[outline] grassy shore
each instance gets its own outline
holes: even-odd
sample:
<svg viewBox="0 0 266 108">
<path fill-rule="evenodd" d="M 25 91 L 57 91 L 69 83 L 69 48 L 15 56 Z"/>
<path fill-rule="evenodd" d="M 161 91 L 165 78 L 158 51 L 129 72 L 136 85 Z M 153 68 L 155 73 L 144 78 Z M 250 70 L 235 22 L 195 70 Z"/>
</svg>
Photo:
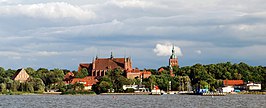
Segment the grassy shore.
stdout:
<svg viewBox="0 0 266 108">
<path fill-rule="evenodd" d="M 15 92 L 0 92 L 0 95 L 30 95 L 43 94 L 43 92 L 25 92 L 17 91 Z"/>
<path fill-rule="evenodd" d="M 67 92 L 62 92 L 61 95 L 96 95 L 96 93 L 92 91 L 65 91 Z"/>
<path fill-rule="evenodd" d="M 248 94 L 261 95 L 266 95 L 266 92 L 240 92 L 236 94 Z"/>
</svg>

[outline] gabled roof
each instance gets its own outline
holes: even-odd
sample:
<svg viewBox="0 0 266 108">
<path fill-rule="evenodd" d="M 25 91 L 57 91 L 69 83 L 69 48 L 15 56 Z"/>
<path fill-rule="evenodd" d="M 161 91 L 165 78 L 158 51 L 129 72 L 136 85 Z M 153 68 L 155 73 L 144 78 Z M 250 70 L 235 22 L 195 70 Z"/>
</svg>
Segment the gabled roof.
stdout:
<svg viewBox="0 0 266 108">
<path fill-rule="evenodd" d="M 72 78 L 74 77 L 74 73 L 72 72 L 68 72 L 64 77 L 65 82 L 67 80 L 73 79 Z"/>
<path fill-rule="evenodd" d="M 13 81 L 22 70 L 23 68 L 20 69 L 19 68 L 13 76 L 12 75 L 12 79 Z"/>
<path fill-rule="evenodd" d="M 21 82 L 25 82 L 29 77 L 29 75 L 23 67 L 22 69 L 18 69 L 14 75 L 12 76 L 12 80 L 16 80 Z"/>
<path fill-rule="evenodd" d="M 242 80 L 223 80 L 223 85 L 225 86 L 229 86 L 242 85 L 244 84 L 244 81 Z"/>
<path fill-rule="evenodd" d="M 97 59 L 94 61 L 95 65 L 95 70 L 101 70 L 114 69 L 119 68 L 123 70 L 124 70 L 125 64 L 125 59 L 127 58 L 100 58 L 98 59 Z"/>
<path fill-rule="evenodd" d="M 91 76 L 88 76 L 84 78 L 73 78 L 70 83 L 70 84 L 81 83 L 85 83 L 84 86 L 93 86 L 91 85 L 96 84 L 97 80 L 96 81 L 95 77 Z"/>
<path fill-rule="evenodd" d="M 142 72 L 137 68 L 129 70 L 125 71 L 128 73 L 128 72 L 133 73 L 137 73 Z"/>
</svg>

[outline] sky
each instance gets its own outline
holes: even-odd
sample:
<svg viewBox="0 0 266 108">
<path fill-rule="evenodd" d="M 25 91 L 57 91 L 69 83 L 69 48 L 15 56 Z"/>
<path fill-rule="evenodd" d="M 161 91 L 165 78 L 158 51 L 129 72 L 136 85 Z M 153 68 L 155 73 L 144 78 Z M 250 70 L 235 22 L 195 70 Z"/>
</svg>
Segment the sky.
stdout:
<svg viewBox="0 0 266 108">
<path fill-rule="evenodd" d="M 133 63 L 133 67 L 137 67 L 141 69 L 157 68 L 168 65 L 168 59 L 171 54 L 173 44 L 181 67 L 186 66 L 191 66 L 197 63 L 206 64 L 211 64 L 223 62 L 230 62 L 235 63 L 244 62 L 250 65 L 266 65 L 266 0 L 232 0 L 228 1 L 222 0 L 0 0 L 0 66 L 6 69 L 10 68 L 14 69 L 30 67 L 37 69 L 41 67 L 51 69 L 56 68 L 73 70 L 77 70 L 79 63 L 90 63 L 96 55 L 101 58 L 110 57 L 111 51 L 115 57 L 131 57 Z"/>
</svg>

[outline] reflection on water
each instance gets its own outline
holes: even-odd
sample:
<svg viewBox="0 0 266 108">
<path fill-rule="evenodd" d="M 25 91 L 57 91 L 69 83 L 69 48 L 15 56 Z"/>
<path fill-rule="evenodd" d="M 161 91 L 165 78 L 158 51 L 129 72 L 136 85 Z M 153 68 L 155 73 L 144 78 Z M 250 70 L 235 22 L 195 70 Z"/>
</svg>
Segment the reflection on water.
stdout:
<svg viewBox="0 0 266 108">
<path fill-rule="evenodd" d="M 130 107 L 139 108 L 145 107 L 152 108 L 171 108 L 184 107 L 195 108 L 193 107 L 202 108 L 215 108 L 219 107 L 220 108 L 237 107 L 241 108 L 245 107 L 252 108 L 266 108 L 266 95 L 238 95 L 216 96 L 213 97 L 209 96 L 187 95 L 164 95 L 160 96 L 146 95 L 93 95 L 95 96 L 87 95 L 74 95 L 76 96 L 68 95 L 2 95 L 0 98 L 0 107 L 9 108 L 48 108 L 46 107 L 55 108 L 72 108 L 76 107 L 81 108 L 95 107 L 100 108 L 107 108 L 105 107 L 112 108 L 126 108 Z"/>
</svg>

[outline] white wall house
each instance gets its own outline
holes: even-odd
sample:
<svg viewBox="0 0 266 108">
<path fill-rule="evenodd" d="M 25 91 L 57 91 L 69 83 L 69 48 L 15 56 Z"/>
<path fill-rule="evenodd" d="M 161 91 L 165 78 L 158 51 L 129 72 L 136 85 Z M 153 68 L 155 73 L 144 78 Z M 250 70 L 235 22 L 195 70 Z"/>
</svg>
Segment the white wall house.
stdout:
<svg viewBox="0 0 266 108">
<path fill-rule="evenodd" d="M 260 84 L 251 83 L 247 84 L 247 89 L 250 90 L 261 90 L 261 84 Z"/>
<path fill-rule="evenodd" d="M 234 92 L 234 87 L 232 86 L 225 86 L 227 87 L 222 87 L 222 92 L 225 93 Z"/>
</svg>

